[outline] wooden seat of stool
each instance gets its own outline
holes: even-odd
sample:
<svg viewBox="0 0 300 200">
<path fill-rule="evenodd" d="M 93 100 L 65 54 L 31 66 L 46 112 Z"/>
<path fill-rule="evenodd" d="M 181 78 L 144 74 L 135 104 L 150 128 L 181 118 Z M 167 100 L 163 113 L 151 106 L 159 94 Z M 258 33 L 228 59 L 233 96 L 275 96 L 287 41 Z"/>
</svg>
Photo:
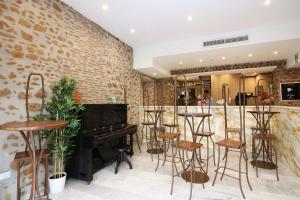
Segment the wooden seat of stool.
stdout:
<svg viewBox="0 0 300 200">
<path fill-rule="evenodd" d="M 263 130 L 264 131 L 269 130 L 269 128 L 265 128 L 255 127 L 250 127 L 250 129 L 260 131 L 258 130 Z"/>
<path fill-rule="evenodd" d="M 155 127 L 157 128 L 152 127 L 151 129 L 150 127 L 150 131 L 152 131 L 156 130 L 158 132 L 164 132 L 165 130 L 165 128 L 163 127 Z"/>
<path fill-rule="evenodd" d="M 190 117 L 209 117 L 213 115 L 209 113 L 196 112 L 198 113 L 178 113 L 179 116 Z"/>
<path fill-rule="evenodd" d="M 238 133 L 242 130 L 239 128 L 228 128 L 224 130 L 227 132 L 236 133 Z"/>
<path fill-rule="evenodd" d="M 179 142 L 173 144 L 172 146 L 177 148 L 182 149 L 189 151 L 193 151 L 201 147 L 203 145 L 200 143 L 193 142 L 189 141 L 182 140 L 178 141 Z"/>
<path fill-rule="evenodd" d="M 277 137 L 271 134 L 267 134 L 257 133 L 258 134 L 254 134 L 251 136 L 255 139 L 264 140 L 275 140 L 276 138 Z"/>
<path fill-rule="evenodd" d="M 165 123 L 162 125 L 169 127 L 178 127 L 179 125 L 178 124 L 170 123 Z"/>
<path fill-rule="evenodd" d="M 242 142 L 239 141 L 230 139 L 226 139 L 216 142 L 216 144 L 221 146 L 229 148 L 240 149 L 242 145 L 243 147 L 245 144 L 245 142 L 240 143 Z"/>
<path fill-rule="evenodd" d="M 178 137 L 179 134 L 173 133 L 160 133 L 158 136 L 159 138 L 164 139 L 176 139 L 174 138 Z"/>
<path fill-rule="evenodd" d="M 154 125 L 154 123 L 152 122 L 142 122 L 142 125 Z"/>
<path fill-rule="evenodd" d="M 204 131 L 202 132 L 197 132 L 193 134 L 195 135 L 204 137 L 208 137 L 215 134 L 216 133 L 208 131 Z"/>
<path fill-rule="evenodd" d="M 17 152 L 15 155 L 15 156 L 14 160 L 20 162 L 18 161 L 22 161 L 31 160 L 30 156 L 29 151 L 24 151 L 22 152 Z M 42 158 L 43 159 L 49 156 L 50 155 L 50 151 L 47 149 L 45 149 L 43 153 Z M 35 152 L 37 156 L 38 155 L 40 154 L 40 150 L 36 150 Z"/>
</svg>

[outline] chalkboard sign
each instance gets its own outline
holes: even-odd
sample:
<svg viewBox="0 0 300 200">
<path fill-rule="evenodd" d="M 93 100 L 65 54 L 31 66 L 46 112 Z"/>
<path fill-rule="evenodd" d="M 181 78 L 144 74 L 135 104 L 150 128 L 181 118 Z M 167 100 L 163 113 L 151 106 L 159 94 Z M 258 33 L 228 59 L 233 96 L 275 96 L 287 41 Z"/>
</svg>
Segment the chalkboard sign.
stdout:
<svg viewBox="0 0 300 200">
<path fill-rule="evenodd" d="M 281 91 L 281 99 L 284 100 L 300 100 L 300 82 L 294 82 L 292 83 L 281 83 L 281 87 L 280 85 Z"/>
</svg>

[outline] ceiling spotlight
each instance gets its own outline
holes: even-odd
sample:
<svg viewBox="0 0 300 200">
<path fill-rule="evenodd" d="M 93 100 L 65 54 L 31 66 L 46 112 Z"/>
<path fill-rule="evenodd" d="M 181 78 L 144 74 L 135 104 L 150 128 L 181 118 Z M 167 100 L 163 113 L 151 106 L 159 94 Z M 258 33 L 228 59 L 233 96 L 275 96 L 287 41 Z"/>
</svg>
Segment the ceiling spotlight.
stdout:
<svg viewBox="0 0 300 200">
<path fill-rule="evenodd" d="M 224 56 L 223 55 L 222 60 L 225 60 L 227 58 Z"/>
<path fill-rule="evenodd" d="M 153 75 L 156 76 L 156 73 L 154 71 Z"/>
<path fill-rule="evenodd" d="M 186 21 L 192 21 L 193 20 L 193 16 L 189 15 L 189 17 L 188 15 L 186 19 L 188 20 Z"/>
<path fill-rule="evenodd" d="M 107 4 L 103 4 L 102 7 L 101 7 L 103 11 L 107 11 L 109 8 Z"/>
<path fill-rule="evenodd" d="M 248 54 L 248 57 L 252 57 L 252 54 Z"/>
<path fill-rule="evenodd" d="M 203 60 L 201 59 L 198 61 L 203 62 Z"/>
<path fill-rule="evenodd" d="M 184 63 L 181 61 L 179 61 L 179 64 L 182 65 Z"/>
<path fill-rule="evenodd" d="M 130 33 L 135 33 L 135 29 L 131 28 L 133 29 L 130 29 Z"/>
<path fill-rule="evenodd" d="M 265 0 L 264 3 L 266 6 L 270 5 L 271 4 L 271 0 Z"/>
<path fill-rule="evenodd" d="M 276 55 L 278 54 L 278 51 L 276 51 L 272 52 Z"/>
</svg>

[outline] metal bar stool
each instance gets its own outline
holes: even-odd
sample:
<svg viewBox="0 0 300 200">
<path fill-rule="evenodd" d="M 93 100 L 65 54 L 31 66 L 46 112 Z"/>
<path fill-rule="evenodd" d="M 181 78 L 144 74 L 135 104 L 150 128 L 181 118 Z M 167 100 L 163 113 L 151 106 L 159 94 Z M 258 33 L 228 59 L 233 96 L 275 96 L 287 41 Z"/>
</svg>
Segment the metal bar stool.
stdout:
<svg viewBox="0 0 300 200">
<path fill-rule="evenodd" d="M 245 126 L 245 83 L 244 76 L 240 73 L 239 86 L 239 104 L 240 128 L 228 128 L 227 123 L 227 101 L 229 93 L 228 85 L 224 84 L 222 86 L 222 94 L 224 102 L 224 106 L 225 128 L 225 139 L 224 139 L 215 143 L 218 145 L 218 161 L 215 175 L 214 180 L 212 185 L 214 186 L 216 179 L 218 174 L 222 174 L 221 177 L 221 181 L 224 175 L 238 180 L 241 193 L 244 199 L 245 197 L 242 187 L 241 178 L 242 173 L 246 175 L 248 185 L 251 191 L 252 189 L 249 179 L 248 174 L 248 164 L 247 160 L 248 160 L 246 149 Z M 239 166 L 238 170 L 227 167 L 227 164 L 229 151 L 234 152 L 239 152 Z M 225 161 L 224 166 L 220 166 L 220 158 L 221 156 L 220 151 L 220 147 L 225 147 L 225 153 L 224 157 Z M 238 173 L 238 177 L 233 176 L 225 173 L 226 170 L 230 170 Z M 238 139 L 230 139 L 228 133 L 233 133 L 237 135 Z M 245 172 L 241 169 L 242 160 L 244 159 L 246 167 Z M 219 171 L 222 170 L 222 172 Z"/>
<path fill-rule="evenodd" d="M 192 117 L 193 126 L 194 124 L 194 115 L 199 115 L 202 113 L 188 113 L 187 108 L 188 103 L 187 98 L 188 98 L 187 87 L 186 83 L 186 90 L 185 113 L 179 113 L 178 116 L 184 116 L 184 140 L 178 140 L 172 144 L 172 171 L 171 196 L 174 188 L 174 177 L 180 175 L 186 182 L 190 182 L 190 186 L 189 199 L 193 198 L 192 197 L 193 185 L 195 183 L 201 183 L 204 189 L 204 183 L 208 181 L 206 174 L 202 167 L 201 152 L 201 148 L 202 144 L 196 142 L 196 136 L 192 133 L 194 133 L 194 129 L 189 120 L 188 117 Z M 192 137 L 192 141 L 188 141 L 187 136 L 187 123 L 189 123 L 191 129 Z M 179 172 L 177 171 L 176 160 L 178 157 L 183 169 Z M 188 81 L 185 75 L 185 83 Z M 197 172 L 196 169 L 200 169 Z M 201 121 L 198 127 L 199 128 Z M 175 172 L 175 168 L 176 170 L 176 175 Z M 198 164 L 198 166 L 195 165 Z"/>
<path fill-rule="evenodd" d="M 166 161 L 171 162 L 173 161 L 171 160 L 167 160 L 168 157 L 173 157 L 170 155 L 168 155 L 168 152 L 170 144 L 173 144 L 175 139 L 176 139 L 177 142 L 179 138 L 178 122 L 177 113 L 178 113 L 177 100 L 177 91 L 176 86 L 177 88 L 177 83 L 176 79 L 173 78 L 174 83 L 173 87 L 173 95 L 174 99 L 173 110 L 173 122 L 171 123 L 163 123 L 163 124 L 165 128 L 169 128 L 169 132 L 166 132 L 165 129 L 163 133 L 162 131 L 158 136 L 159 139 L 163 145 L 163 150 L 164 150 L 163 154 L 163 159 L 158 158 L 157 163 L 157 165 L 155 171 L 157 171 L 159 164 L 160 160 L 164 161 L 163 162 L 162 165 L 163 167 Z M 176 170 L 177 172 L 177 167 Z M 168 146 L 167 144 L 168 142 Z"/>
<path fill-rule="evenodd" d="M 14 159 L 18 166 L 17 173 L 17 200 L 21 200 L 21 183 L 20 185 L 21 174 L 20 172 L 23 165 L 27 162 L 31 160 L 30 155 L 27 150 L 28 147 L 26 143 L 25 150 L 25 151 L 16 153 Z M 30 119 L 29 110 L 29 105 L 28 101 L 29 99 L 29 95 L 30 81 L 32 76 L 38 76 L 41 78 L 42 88 L 42 104 L 40 112 L 40 116 L 42 116 L 44 107 L 45 105 L 45 99 L 44 101 L 45 96 L 44 83 L 44 79 L 42 75 L 34 73 L 30 73 L 27 80 L 26 93 L 26 113 L 27 121 L 31 120 Z M 46 149 L 43 154 L 41 159 L 44 164 L 45 168 L 44 192 L 44 196 L 48 199 L 49 199 L 48 180 L 48 158 L 50 154 L 50 152 Z M 38 143 L 40 149 L 41 147 L 41 139 L 39 134 L 38 136 Z M 34 180 L 37 185 L 38 183 L 38 179 Z M 40 197 L 40 191 L 37 191 L 37 192 Z M 39 155 L 39 149 L 36 154 Z M 29 138 L 28 134 L 27 137 Z"/>
<path fill-rule="evenodd" d="M 271 132 L 270 125 L 271 119 L 274 115 L 280 112 L 275 112 L 271 110 L 272 102 L 273 104 L 274 95 L 268 82 L 269 88 L 268 92 L 263 92 L 263 87 L 260 83 L 263 81 L 269 81 L 265 79 L 260 79 L 255 89 L 256 99 L 255 97 L 256 111 L 247 111 L 255 118 L 256 122 L 256 127 L 251 127 L 252 133 L 252 159 L 251 163 L 256 169 L 256 175 L 258 178 L 258 168 L 269 169 L 275 169 L 276 173 L 277 181 L 279 181 L 278 167 L 277 158 L 277 153 L 276 149 L 273 144 L 277 139 Z M 260 142 L 256 146 L 256 141 Z M 259 160 L 260 157 L 263 160 Z M 273 159 L 274 156 L 275 162 Z"/>
</svg>

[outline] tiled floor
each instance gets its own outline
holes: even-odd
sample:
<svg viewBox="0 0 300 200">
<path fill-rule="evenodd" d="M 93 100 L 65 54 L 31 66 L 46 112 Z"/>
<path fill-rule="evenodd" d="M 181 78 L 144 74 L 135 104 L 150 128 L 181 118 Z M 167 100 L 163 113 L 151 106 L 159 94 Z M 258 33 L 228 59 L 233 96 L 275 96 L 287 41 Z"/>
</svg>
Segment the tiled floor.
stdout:
<svg viewBox="0 0 300 200">
<path fill-rule="evenodd" d="M 171 172 L 171 165 L 167 163 L 164 167 L 160 167 L 157 172 L 154 171 L 156 164 L 156 159 L 152 162 L 149 154 L 143 150 L 141 154 L 136 149 L 135 154 L 131 159 L 134 169 L 129 170 L 127 164 L 122 164 L 117 175 L 114 174 L 114 164 L 101 170 L 94 175 L 94 179 L 89 186 L 86 182 L 72 179 L 68 179 L 66 187 L 63 193 L 52 195 L 52 198 L 56 200 L 147 200 L 163 200 L 172 199 L 181 200 L 188 199 L 189 189 L 190 185 L 180 178 L 175 177 L 174 193 L 170 196 Z M 259 179 L 255 175 L 255 169 L 250 166 L 250 181 L 254 191 L 250 191 L 244 177 L 243 182 L 244 191 L 247 199 L 256 200 L 287 200 L 300 199 L 300 178 L 293 176 L 280 162 L 279 166 L 280 182 L 276 181 L 275 171 L 265 170 L 259 169 Z M 200 185 L 194 185 L 193 194 L 193 199 L 198 199 L 209 200 L 214 199 L 233 200 L 242 199 L 239 189 L 237 181 L 224 176 L 223 180 L 217 179 L 215 186 L 212 188 L 212 180 L 214 176 L 213 170 L 214 168 L 212 162 L 209 166 L 209 174 L 210 178 L 209 182 L 205 184 L 205 189 Z M 232 167 L 237 166 L 237 156 L 231 156 L 229 162 Z"/>
</svg>

